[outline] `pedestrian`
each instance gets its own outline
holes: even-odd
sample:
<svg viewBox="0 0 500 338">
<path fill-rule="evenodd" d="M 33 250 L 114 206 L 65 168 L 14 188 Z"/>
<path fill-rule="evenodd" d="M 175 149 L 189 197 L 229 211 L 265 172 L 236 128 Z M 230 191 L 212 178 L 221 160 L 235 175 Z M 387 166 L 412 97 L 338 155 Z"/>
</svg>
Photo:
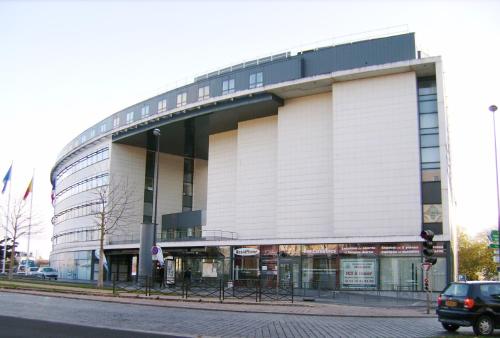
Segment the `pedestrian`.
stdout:
<svg viewBox="0 0 500 338">
<path fill-rule="evenodd" d="M 185 270 L 184 275 L 184 281 L 189 281 L 190 283 L 191 279 L 191 268 L 189 267 Z"/>
<path fill-rule="evenodd" d="M 184 277 L 183 279 L 186 291 L 186 292 L 190 289 L 191 283 L 191 269 L 189 266 L 184 272 Z"/>
</svg>

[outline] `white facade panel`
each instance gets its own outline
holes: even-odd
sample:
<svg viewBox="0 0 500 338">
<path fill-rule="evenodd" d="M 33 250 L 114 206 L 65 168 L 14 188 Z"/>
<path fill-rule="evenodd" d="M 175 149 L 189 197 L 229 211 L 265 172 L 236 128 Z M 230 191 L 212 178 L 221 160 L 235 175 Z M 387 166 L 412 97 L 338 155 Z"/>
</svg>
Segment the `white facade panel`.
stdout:
<svg viewBox="0 0 500 338">
<path fill-rule="evenodd" d="M 412 72 L 333 84 L 333 219 L 335 236 L 386 236 L 419 234 L 421 229 L 420 178 L 416 75 Z"/>
<path fill-rule="evenodd" d="M 112 185 L 115 182 L 120 185 L 125 185 L 129 191 L 129 197 L 132 202 L 127 211 L 127 223 L 119 227 L 108 239 L 108 241 L 114 237 L 117 241 L 121 238 L 139 235 L 143 216 L 143 207 L 146 153 L 146 149 L 121 144 L 113 143 L 110 154 L 110 168 L 111 172 L 110 181 Z"/>
<path fill-rule="evenodd" d="M 193 192 L 193 210 L 206 210 L 207 206 L 207 189 L 208 167 L 208 161 L 200 159 L 195 159 L 194 162 Z"/>
<path fill-rule="evenodd" d="M 332 225 L 332 116 L 331 93 L 324 93 L 285 101 L 284 106 L 280 107 L 278 113 L 278 139 L 277 204 L 277 236 L 281 238 L 301 238 L 331 236 L 333 232 Z"/>
<path fill-rule="evenodd" d="M 162 153 L 159 154 L 159 174 L 158 209 L 158 223 L 161 224 L 161 215 L 182 212 L 183 175 L 184 165 L 184 161 L 183 157 Z"/>
<path fill-rule="evenodd" d="M 247 238 L 273 238 L 276 234 L 275 220 L 276 210 L 276 180 L 277 158 L 277 116 L 272 116 L 239 123 L 238 128 L 237 153 L 237 190 L 236 223 L 234 229 L 240 239 Z"/>
<path fill-rule="evenodd" d="M 233 231 L 236 218 L 236 195 L 237 169 L 237 130 L 227 131 L 209 136 L 209 153 L 207 187 L 207 223 L 203 230 L 218 230 Z"/>
</svg>

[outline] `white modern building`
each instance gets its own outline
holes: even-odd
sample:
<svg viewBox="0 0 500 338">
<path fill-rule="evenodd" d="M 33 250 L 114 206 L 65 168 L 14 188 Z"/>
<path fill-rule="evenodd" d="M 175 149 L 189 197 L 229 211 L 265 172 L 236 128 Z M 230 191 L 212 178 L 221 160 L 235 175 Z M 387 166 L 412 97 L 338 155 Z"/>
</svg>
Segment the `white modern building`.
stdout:
<svg viewBox="0 0 500 338">
<path fill-rule="evenodd" d="M 153 221 L 155 154 L 158 140 L 158 155 L 157 241 L 165 256 L 173 260 L 174 275 L 179 278 L 188 265 L 199 278 L 222 277 L 235 280 L 261 277 L 281 279 L 291 277 L 298 288 L 328 287 L 344 289 L 423 290 L 421 230 L 430 228 L 435 234 L 437 263 L 433 268 L 433 289 L 441 289 L 454 275 L 450 196 L 447 120 L 443 96 L 441 57 L 420 58 L 415 48 L 414 33 L 306 50 L 293 55 L 286 53 L 239 64 L 196 78 L 192 83 L 138 103 L 108 117 L 79 135 L 63 149 L 52 170 L 51 177 L 55 190 L 53 250 L 50 259 L 63 278 L 96 279 L 97 262 L 94 252 L 98 247 L 98 233 L 95 227 L 95 190 L 115 180 L 125 180 L 135 203 L 129 210 L 133 216 L 115 232 L 105 238 L 105 251 L 108 263 L 107 278 L 133 279 L 137 274 L 141 227 Z M 152 132 L 156 127 L 162 133 L 158 139 Z"/>
</svg>

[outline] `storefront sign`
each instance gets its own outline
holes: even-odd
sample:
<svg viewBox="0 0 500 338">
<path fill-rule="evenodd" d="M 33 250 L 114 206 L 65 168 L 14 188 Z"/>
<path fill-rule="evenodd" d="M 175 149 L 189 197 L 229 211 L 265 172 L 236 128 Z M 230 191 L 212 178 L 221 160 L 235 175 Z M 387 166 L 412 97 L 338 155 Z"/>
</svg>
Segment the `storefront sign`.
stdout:
<svg viewBox="0 0 500 338">
<path fill-rule="evenodd" d="M 341 259 L 341 287 L 344 288 L 359 288 L 359 289 L 376 288 L 376 259 Z"/>
<path fill-rule="evenodd" d="M 304 255 L 336 255 L 338 251 L 336 245 L 334 244 L 319 244 L 315 245 L 304 245 L 303 252 Z"/>
<path fill-rule="evenodd" d="M 380 247 L 380 255 L 420 255 L 421 249 L 419 245 L 420 244 L 413 244 L 409 243 L 407 244 L 382 244 Z"/>
<path fill-rule="evenodd" d="M 244 256 L 254 256 L 259 254 L 259 249 L 253 248 L 239 248 L 233 251 L 235 255 Z"/>
<path fill-rule="evenodd" d="M 336 249 L 322 248 L 320 249 L 306 249 L 302 252 L 306 255 L 328 255 L 337 254 L 337 250 Z"/>
<path fill-rule="evenodd" d="M 340 254 L 350 254 L 354 255 L 367 254 L 372 255 L 376 254 L 377 248 L 376 246 L 355 246 L 343 245 L 345 246 L 340 246 L 339 251 Z"/>
</svg>

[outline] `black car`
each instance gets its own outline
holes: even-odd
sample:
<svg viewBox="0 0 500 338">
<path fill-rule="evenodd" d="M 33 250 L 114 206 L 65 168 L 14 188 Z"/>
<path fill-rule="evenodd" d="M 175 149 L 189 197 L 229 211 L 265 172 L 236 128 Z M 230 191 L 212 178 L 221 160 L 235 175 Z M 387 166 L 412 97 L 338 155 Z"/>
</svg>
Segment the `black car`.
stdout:
<svg viewBox="0 0 500 338">
<path fill-rule="evenodd" d="M 500 282 L 496 282 L 476 281 L 477 282 L 458 282 L 449 284 L 438 298 L 438 306 L 436 311 L 439 319 L 445 329 L 451 332 L 455 331 L 461 326 L 473 326 L 474 333 L 477 335 L 491 335 L 495 328 L 500 328 Z"/>
</svg>

